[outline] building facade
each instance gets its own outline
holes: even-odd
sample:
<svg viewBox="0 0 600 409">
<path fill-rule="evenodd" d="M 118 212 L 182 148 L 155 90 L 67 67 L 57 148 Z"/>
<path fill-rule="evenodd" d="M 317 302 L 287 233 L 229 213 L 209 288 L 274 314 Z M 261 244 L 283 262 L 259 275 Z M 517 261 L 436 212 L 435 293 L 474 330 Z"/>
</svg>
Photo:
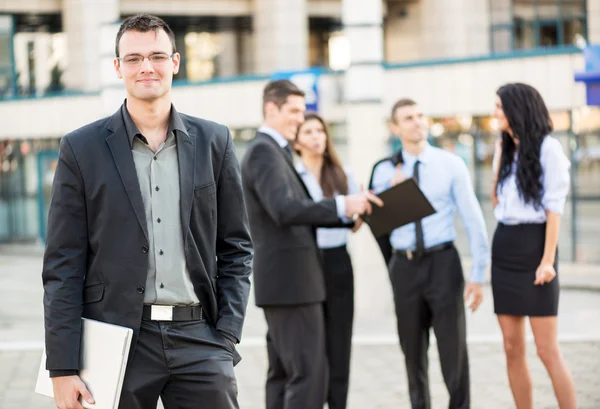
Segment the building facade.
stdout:
<svg viewBox="0 0 600 409">
<path fill-rule="evenodd" d="M 585 69 L 580 47 L 583 43 L 600 44 L 600 0 L 383 0 L 173 0 L 168 2 L 145 0 L 5 0 L 0 3 L 0 169 L 0 242 L 43 240 L 48 200 L 60 137 L 71 130 L 117 110 L 125 94 L 113 73 L 114 33 L 121 19 L 142 11 L 162 16 L 174 29 L 178 51 L 182 54 L 182 69 L 174 85 L 173 97 L 179 111 L 225 123 L 232 129 L 240 155 L 261 120 L 261 90 L 272 76 L 290 72 L 309 73 L 309 81 L 314 81 L 319 110 L 330 123 L 342 157 L 365 184 L 372 164 L 398 146 L 385 125 L 393 102 L 402 96 L 417 99 L 431 119 L 431 142 L 460 155 L 467 162 L 491 232 L 494 226 L 488 195 L 491 187 L 491 155 L 498 128 L 491 117 L 496 89 L 506 82 L 526 82 L 539 89 L 551 112 L 558 136 L 573 164 L 573 186 L 561 235 L 561 259 L 600 263 L 600 247 L 594 237 L 600 230 L 600 109 L 586 106 L 584 86 L 573 81 L 574 73 Z M 458 245 L 467 248 L 462 234 Z"/>
</svg>

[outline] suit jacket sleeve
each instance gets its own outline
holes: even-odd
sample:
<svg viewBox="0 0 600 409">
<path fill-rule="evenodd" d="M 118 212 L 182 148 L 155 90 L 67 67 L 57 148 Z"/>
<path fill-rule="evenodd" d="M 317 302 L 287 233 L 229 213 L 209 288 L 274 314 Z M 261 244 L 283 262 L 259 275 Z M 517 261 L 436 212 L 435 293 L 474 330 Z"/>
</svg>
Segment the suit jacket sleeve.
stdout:
<svg viewBox="0 0 600 409">
<path fill-rule="evenodd" d="M 217 278 L 217 290 L 218 314 L 217 329 L 231 335 L 240 340 L 249 295 L 252 260 L 252 244 L 249 231 L 248 219 L 243 194 L 240 169 L 231 136 L 227 130 L 227 145 L 218 179 L 217 194 L 217 232 L 216 249 L 218 273 Z"/>
<path fill-rule="evenodd" d="M 319 227 L 335 227 L 344 225 L 338 217 L 335 199 L 326 199 L 316 202 L 309 198 L 303 199 L 295 198 L 288 182 L 281 175 L 281 160 L 271 151 L 271 147 L 267 145 L 257 145 L 253 151 L 248 153 L 247 162 L 253 189 L 263 208 L 275 222 L 278 226 L 295 225 L 311 225 Z"/>
<path fill-rule="evenodd" d="M 388 266 L 392 256 L 392 247 L 390 241 L 390 234 L 384 234 L 380 236 L 375 238 L 386 264 Z M 373 177 L 375 173 L 376 167 L 383 161 L 378 161 L 374 166 L 371 175 L 369 185 L 369 189 L 374 189 L 373 182 Z"/>
<path fill-rule="evenodd" d="M 48 220 L 47 243 L 44 256 L 42 276 L 44 295 L 45 338 L 47 358 L 46 368 L 51 371 L 80 370 L 80 347 L 83 289 L 87 258 L 87 221 L 84 188 L 79 168 L 67 136 L 61 140 L 58 162 L 53 183 Z"/>
</svg>

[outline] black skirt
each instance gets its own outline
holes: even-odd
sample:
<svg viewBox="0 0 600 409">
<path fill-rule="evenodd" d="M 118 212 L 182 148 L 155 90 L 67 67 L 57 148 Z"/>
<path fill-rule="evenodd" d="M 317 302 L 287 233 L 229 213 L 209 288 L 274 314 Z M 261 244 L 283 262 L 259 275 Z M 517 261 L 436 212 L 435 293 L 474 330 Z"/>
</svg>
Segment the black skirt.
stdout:
<svg viewBox="0 0 600 409">
<path fill-rule="evenodd" d="M 531 224 L 509 225 L 499 223 L 493 238 L 491 279 L 495 313 L 500 314 L 520 316 L 556 316 L 558 311 L 559 295 L 558 264 L 557 266 L 558 252 L 556 255 L 554 267 L 558 275 L 551 282 L 540 285 L 534 285 L 536 271 L 544 254 L 546 224 Z"/>
</svg>

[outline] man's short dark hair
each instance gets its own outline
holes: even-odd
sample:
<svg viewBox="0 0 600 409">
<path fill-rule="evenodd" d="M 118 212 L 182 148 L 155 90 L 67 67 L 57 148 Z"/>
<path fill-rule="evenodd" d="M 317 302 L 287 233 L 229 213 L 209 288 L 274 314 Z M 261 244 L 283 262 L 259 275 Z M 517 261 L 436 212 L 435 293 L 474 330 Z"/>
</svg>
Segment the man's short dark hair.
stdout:
<svg viewBox="0 0 600 409">
<path fill-rule="evenodd" d="M 157 34 L 162 29 L 168 36 L 172 44 L 173 54 L 176 50 L 175 35 L 165 21 L 158 17 L 148 14 L 138 14 L 126 18 L 122 23 L 116 36 L 115 49 L 116 57 L 120 57 L 119 52 L 119 42 L 125 32 L 130 31 L 136 31 L 144 33 L 151 31 L 153 31 Z"/>
<path fill-rule="evenodd" d="M 295 84 L 288 80 L 277 80 L 269 82 L 265 87 L 263 94 L 263 112 L 265 105 L 269 102 L 273 102 L 279 109 L 286 103 L 288 96 L 293 95 L 304 97 L 305 93 L 296 86 Z"/>
<path fill-rule="evenodd" d="M 393 105 L 391 113 L 391 120 L 394 124 L 396 122 L 395 117 L 395 115 L 398 109 L 408 106 L 414 106 L 418 104 L 413 100 L 408 98 L 404 98 L 399 100 Z"/>
</svg>

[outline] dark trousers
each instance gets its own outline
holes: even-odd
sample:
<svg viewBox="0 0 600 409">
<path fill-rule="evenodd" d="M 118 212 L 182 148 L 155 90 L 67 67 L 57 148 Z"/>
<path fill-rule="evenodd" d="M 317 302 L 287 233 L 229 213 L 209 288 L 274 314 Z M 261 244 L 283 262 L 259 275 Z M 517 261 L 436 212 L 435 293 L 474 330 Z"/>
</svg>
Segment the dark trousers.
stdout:
<svg viewBox="0 0 600 409">
<path fill-rule="evenodd" d="M 351 345 L 354 309 L 354 286 L 352 265 L 346 246 L 322 250 L 326 288 L 326 300 L 324 304 L 325 319 L 326 346 L 329 371 L 329 384 L 327 396 L 328 409 L 345 409 L 347 405 L 351 354 Z"/>
<path fill-rule="evenodd" d="M 326 358 L 323 307 L 321 303 L 296 306 L 287 306 L 269 307 L 263 308 L 268 327 L 267 342 L 267 347 L 269 366 L 266 387 L 266 409 L 323 409 L 326 395 L 327 383 L 327 363 Z"/>
<path fill-rule="evenodd" d="M 237 385 L 234 373 L 233 360 L 235 349 L 213 326 L 203 321 L 167 322 L 142 321 L 137 345 L 126 372 L 120 401 L 119 409 L 156 409 L 159 395 L 166 409 L 238 409 L 237 396 Z"/>
<path fill-rule="evenodd" d="M 426 255 L 417 260 L 408 260 L 404 255 L 394 254 L 390 262 L 389 271 L 394 297 L 400 343 L 405 359 L 412 409 L 431 409 L 431 403 L 428 380 L 428 363 L 429 329 L 433 327 L 437 342 L 442 372 L 450 396 L 449 409 L 466 409 L 470 407 L 469 372 L 466 338 L 466 329 L 464 303 L 464 280 L 459 255 L 453 245 L 451 248 Z"/>
</svg>

